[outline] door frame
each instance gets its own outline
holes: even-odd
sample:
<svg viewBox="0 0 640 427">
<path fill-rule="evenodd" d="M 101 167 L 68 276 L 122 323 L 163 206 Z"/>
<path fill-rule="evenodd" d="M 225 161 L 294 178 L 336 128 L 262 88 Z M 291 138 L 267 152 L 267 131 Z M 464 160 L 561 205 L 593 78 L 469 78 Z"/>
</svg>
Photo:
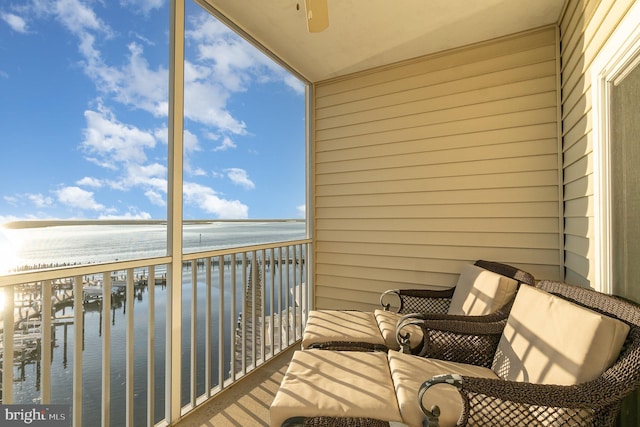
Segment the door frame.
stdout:
<svg viewBox="0 0 640 427">
<path fill-rule="evenodd" d="M 635 67 L 640 65 L 640 0 L 636 0 L 596 57 L 591 68 L 591 84 L 593 127 L 593 169 L 594 191 L 594 245 L 595 281 L 594 288 L 599 291 L 611 294 L 613 290 L 612 277 L 611 221 L 610 142 L 610 118 L 609 105 L 612 86 L 619 82 Z"/>
</svg>

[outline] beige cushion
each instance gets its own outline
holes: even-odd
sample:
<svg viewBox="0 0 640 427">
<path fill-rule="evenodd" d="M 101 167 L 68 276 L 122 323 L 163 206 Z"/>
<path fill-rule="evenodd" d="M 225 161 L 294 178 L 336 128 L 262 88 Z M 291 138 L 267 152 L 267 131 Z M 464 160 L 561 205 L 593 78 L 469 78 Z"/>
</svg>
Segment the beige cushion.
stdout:
<svg viewBox="0 0 640 427">
<path fill-rule="evenodd" d="M 491 314 L 499 309 L 513 298 L 517 290 L 518 281 L 471 264 L 466 264 L 463 268 L 456 285 L 455 289 L 448 312 L 449 314 L 460 315 L 471 315 L 475 316 Z"/>
<path fill-rule="evenodd" d="M 286 419 L 296 416 L 341 416 L 373 418 L 398 422 L 402 422 L 395 395 L 386 354 L 382 352 L 365 352 L 317 350 L 306 350 L 295 352 L 270 409 L 270 426 L 279 427 Z"/>
<path fill-rule="evenodd" d="M 497 378 L 494 372 L 487 368 L 414 356 L 392 351 L 388 352 L 389 365 L 403 422 L 412 427 L 422 427 L 422 423 L 425 417 L 420 409 L 417 397 L 419 389 L 423 382 L 436 375 L 445 374 L 456 374 L 474 377 L 491 378 Z M 439 422 L 440 427 L 454 426 L 462 411 L 462 404 L 460 395 L 455 387 L 441 384 L 430 387 L 425 394 L 423 401 L 426 408 L 430 408 L 434 405 L 439 405 L 441 412 Z"/>
<path fill-rule="evenodd" d="M 308 348 L 311 344 L 320 342 L 337 341 L 343 342 L 346 341 L 361 342 L 384 345 L 385 342 L 379 329 L 375 318 L 372 312 L 332 310 L 312 310 L 309 315 L 303 335 L 302 344 L 303 349 Z"/>
<path fill-rule="evenodd" d="M 403 316 L 395 312 L 385 311 L 381 309 L 374 310 L 374 315 L 380 331 L 387 347 L 394 350 L 399 350 L 400 348 L 396 338 L 396 333 L 398 320 Z M 412 348 L 418 345 L 422 339 L 422 332 L 419 326 L 415 325 L 410 325 L 402 329 L 404 333 L 410 333 L 410 343 Z"/>
<path fill-rule="evenodd" d="M 615 362 L 629 330 L 629 326 L 623 322 L 582 307 L 531 286 L 522 286 L 518 293 L 499 344 L 493 364 L 493 369 L 500 377 L 509 380 L 562 385 L 573 385 L 594 379 Z"/>
</svg>

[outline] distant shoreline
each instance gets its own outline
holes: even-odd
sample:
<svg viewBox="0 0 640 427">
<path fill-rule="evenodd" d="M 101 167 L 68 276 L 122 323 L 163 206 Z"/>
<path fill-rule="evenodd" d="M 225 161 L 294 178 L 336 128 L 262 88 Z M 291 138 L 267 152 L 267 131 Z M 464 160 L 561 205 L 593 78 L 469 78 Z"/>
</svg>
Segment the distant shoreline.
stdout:
<svg viewBox="0 0 640 427">
<path fill-rule="evenodd" d="M 166 225 L 167 220 L 142 220 L 115 219 L 113 220 L 21 220 L 8 222 L 0 225 L 0 228 L 13 229 L 36 228 L 60 226 L 91 225 Z M 202 219 L 200 220 L 184 220 L 183 224 L 207 224 L 219 222 L 304 222 L 304 219 Z"/>
</svg>

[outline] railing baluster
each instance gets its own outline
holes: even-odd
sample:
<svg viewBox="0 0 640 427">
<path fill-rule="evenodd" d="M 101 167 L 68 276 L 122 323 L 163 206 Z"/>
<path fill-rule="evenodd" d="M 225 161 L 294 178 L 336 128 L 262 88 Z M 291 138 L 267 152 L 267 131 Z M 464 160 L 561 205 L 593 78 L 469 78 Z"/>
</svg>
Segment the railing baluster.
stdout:
<svg viewBox="0 0 640 427">
<path fill-rule="evenodd" d="M 296 336 L 296 329 L 298 325 L 298 322 L 296 322 L 296 292 L 295 283 L 291 284 L 291 276 L 296 277 L 291 270 L 292 267 L 291 262 L 291 255 L 289 252 L 291 246 L 287 245 L 286 249 L 287 257 L 287 295 L 291 295 L 292 300 L 290 305 L 292 314 L 291 313 L 291 318 L 292 322 L 291 329 L 293 333 L 293 338 L 295 342 Z M 291 340 L 286 344 L 291 346 Z M 291 287 L 293 284 L 293 288 Z"/>
<path fill-rule="evenodd" d="M 226 358 L 225 355 L 225 345 L 224 347 L 225 339 L 225 305 L 224 300 L 225 282 L 224 277 L 225 259 L 224 255 L 218 256 L 219 276 L 219 313 L 218 315 L 219 321 L 218 353 L 218 382 L 221 391 L 224 387 L 225 381 L 225 373 L 224 367 Z"/>
<path fill-rule="evenodd" d="M 126 353 L 125 361 L 126 367 L 126 426 L 134 426 L 134 337 L 134 273 L 133 269 L 127 269 L 127 274 L 125 303 L 127 312 Z"/>
<path fill-rule="evenodd" d="M 192 260 L 191 263 L 192 274 L 191 280 L 192 284 L 191 289 L 192 290 L 191 295 L 191 335 L 191 352 L 190 399 L 192 407 L 196 407 L 197 391 L 197 260 Z"/>
<path fill-rule="evenodd" d="M 257 256 L 257 252 L 253 251 L 251 254 L 251 266 L 252 264 L 251 273 L 251 307 L 250 306 L 251 314 L 250 322 L 251 332 L 251 367 L 257 366 L 257 318 L 257 295 L 256 295 L 258 284 L 258 275 L 259 269 Z M 246 346 L 246 339 L 245 344 Z"/>
<path fill-rule="evenodd" d="M 13 372 L 14 350 L 14 338 L 15 304 L 14 297 L 15 299 L 14 285 L 4 288 L 5 303 L 3 321 L 3 347 L 2 370 L 3 374 L 2 379 L 2 404 L 13 404 Z"/>
<path fill-rule="evenodd" d="M 152 427 L 155 423 L 155 266 L 149 266 L 147 278 L 148 306 L 148 324 L 147 347 L 147 426 Z"/>
<path fill-rule="evenodd" d="M 52 315 L 52 280 L 44 280 L 41 285 L 41 335 L 41 352 L 40 356 L 41 364 L 41 375 L 40 379 L 41 395 L 41 404 L 47 404 L 51 403 L 51 367 Z"/>
<path fill-rule="evenodd" d="M 237 278 L 236 272 L 237 268 L 236 261 L 236 254 L 232 254 L 229 266 L 231 269 L 231 301 L 229 325 L 229 334 L 231 337 L 230 341 L 231 345 L 230 359 L 229 377 L 232 383 L 236 380 L 236 350 L 238 343 L 236 335 L 238 320 L 238 313 L 236 309 L 238 302 L 236 297 L 238 290 L 236 282 Z"/>
<path fill-rule="evenodd" d="M 283 340 L 286 339 L 286 328 L 288 328 L 288 320 L 284 317 L 286 308 L 283 305 L 283 298 L 287 298 L 283 294 L 283 281 L 282 258 L 283 258 L 282 247 L 278 247 L 278 305 L 279 309 L 278 311 L 280 319 L 280 336 L 279 340 L 280 344 L 278 348 L 283 349 Z"/>
<path fill-rule="evenodd" d="M 263 364 L 266 359 L 266 355 L 265 353 L 266 347 L 266 330 L 267 324 L 265 300 L 266 300 L 265 290 L 266 270 L 266 265 L 265 250 L 261 249 L 261 255 L 262 261 L 260 269 L 260 277 L 261 275 L 260 284 L 261 284 L 260 301 L 261 307 L 259 323 L 260 323 L 260 336 L 261 349 L 260 351 L 261 357 L 260 359 Z"/>
<path fill-rule="evenodd" d="M 205 336 L 204 348 L 205 350 L 204 371 L 205 379 L 204 383 L 205 391 L 205 395 L 207 398 L 211 396 L 211 384 L 212 362 L 212 352 L 211 348 L 212 340 L 212 301 L 212 278 L 213 258 L 209 257 L 204 259 L 205 273 L 205 324 L 204 322 Z"/>
<path fill-rule="evenodd" d="M 74 427 L 78 427 L 82 426 L 82 361 L 84 324 L 83 319 L 83 276 L 75 276 L 73 282 L 74 307 L 73 311 L 74 315 L 74 341 L 73 364 L 73 414 L 72 418 Z M 103 408 L 107 401 L 103 395 Z M 108 427 L 108 423 L 102 425 Z"/>
<path fill-rule="evenodd" d="M 237 301 L 236 296 L 237 290 L 236 283 L 237 279 L 236 268 L 236 255 L 235 253 L 231 255 L 230 265 L 231 273 L 231 297 L 230 320 L 230 363 L 230 378 L 231 382 L 234 382 L 236 378 L 236 355 L 235 351 L 237 343 L 236 333 L 238 313 L 237 312 Z"/>
<path fill-rule="evenodd" d="M 247 371 L 246 360 L 246 348 L 247 332 L 246 334 L 247 326 L 247 301 L 246 294 L 247 272 L 247 256 L 246 252 L 242 252 L 242 276 L 242 296 L 243 294 L 242 303 L 241 341 L 240 345 L 241 349 L 241 369 L 242 375 L 245 375 Z"/>
<path fill-rule="evenodd" d="M 287 287 L 285 297 L 285 303 L 287 316 L 287 324 L 288 326 L 286 332 L 286 346 L 289 346 L 291 342 L 290 337 L 290 330 L 292 325 L 291 310 L 291 303 L 290 299 L 291 293 L 290 294 L 291 287 L 290 276 L 289 255 L 289 246 L 285 246 L 285 257 L 284 261 L 285 265 L 285 281 Z"/>
<path fill-rule="evenodd" d="M 102 403 L 101 407 L 102 423 L 103 426 L 110 426 L 110 410 L 109 406 L 111 389 L 110 375 L 111 353 L 110 347 L 111 341 L 111 325 L 110 321 L 111 303 L 111 277 L 115 272 L 106 272 L 103 276 L 102 305 Z"/>
<path fill-rule="evenodd" d="M 270 277 L 269 286 L 270 290 L 269 294 L 270 302 L 270 315 L 271 323 L 270 338 L 271 346 L 270 355 L 274 357 L 275 351 L 275 331 L 276 327 L 275 318 L 274 291 L 275 280 L 275 255 L 274 248 L 269 248 L 270 254 Z"/>
</svg>

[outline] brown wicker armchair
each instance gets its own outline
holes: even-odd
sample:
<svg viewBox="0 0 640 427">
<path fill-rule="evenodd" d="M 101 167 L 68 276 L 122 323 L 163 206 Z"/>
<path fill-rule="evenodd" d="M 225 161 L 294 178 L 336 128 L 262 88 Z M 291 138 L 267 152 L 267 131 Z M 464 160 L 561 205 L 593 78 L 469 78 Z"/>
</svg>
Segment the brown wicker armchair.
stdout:
<svg viewBox="0 0 640 427">
<path fill-rule="evenodd" d="M 543 281 L 519 294 L 507 322 L 495 322 L 495 327 L 503 330 L 479 330 L 479 338 L 499 334 L 501 338 L 498 351 L 491 345 L 473 349 L 471 345 L 462 345 L 458 353 L 445 337 L 449 333 L 466 337 L 471 343 L 474 332 L 465 329 L 471 323 L 447 319 L 426 319 L 424 329 L 428 331 L 426 345 L 431 352 L 439 352 L 446 361 L 393 352 L 360 353 L 336 351 L 298 351 L 294 357 L 272 407 L 272 426 L 388 426 L 400 423 L 415 427 L 488 425 L 497 426 L 613 426 L 620 409 L 621 401 L 640 386 L 640 306 L 616 297 L 560 282 Z M 455 362 L 470 359 L 473 352 L 486 352 L 479 358 L 493 361 L 485 367 Z M 527 366 L 517 366 L 535 352 L 542 356 Z M 523 348 L 517 341 L 538 328 Z M 582 360 L 574 359 L 574 351 L 584 351 Z M 504 341 L 513 351 L 505 350 Z"/>
<path fill-rule="evenodd" d="M 614 426 L 623 399 L 640 387 L 640 307 L 634 303 L 588 289 L 560 282 L 543 281 L 537 286 L 543 290 L 584 307 L 625 322 L 630 328 L 624 345 L 614 364 L 593 380 L 573 385 L 554 385 L 496 379 L 478 378 L 456 375 L 441 375 L 424 382 L 419 391 L 419 400 L 421 408 L 428 419 L 436 420 L 440 409 L 425 409 L 422 399 L 427 390 L 436 384 L 446 383 L 455 386 L 462 397 L 464 410 L 457 425 L 498 425 L 503 426 L 530 425 Z M 439 425 L 434 421 L 431 425 Z"/>
<path fill-rule="evenodd" d="M 389 311 L 392 309 L 392 301 L 396 299 L 395 311 L 400 314 L 424 313 L 441 314 L 446 314 L 453 296 L 454 288 L 439 291 L 420 289 L 397 289 L 385 291 L 380 297 L 380 305 L 384 310 Z M 535 280 L 533 275 L 516 267 L 498 262 L 483 260 L 477 260 L 474 265 L 495 273 L 514 279 L 520 283 L 531 285 L 535 285 Z"/>
<path fill-rule="evenodd" d="M 363 351 L 370 351 L 394 349 L 412 353 L 419 352 L 423 347 L 418 327 L 412 326 L 416 319 L 423 320 L 432 316 L 436 319 L 466 320 L 475 324 L 496 322 L 508 316 L 511 300 L 489 315 L 481 315 L 473 316 L 448 314 L 456 287 L 443 290 L 417 289 L 395 289 L 384 292 L 380 298 L 381 309 L 374 312 L 341 311 L 337 310 L 315 310 L 310 313 L 302 344 L 303 349 L 352 350 Z M 517 287 L 521 284 L 534 285 L 536 280 L 530 273 L 513 266 L 494 261 L 476 260 L 474 266 L 516 281 Z M 403 327 L 401 335 L 398 327 L 402 322 Z"/>
</svg>

